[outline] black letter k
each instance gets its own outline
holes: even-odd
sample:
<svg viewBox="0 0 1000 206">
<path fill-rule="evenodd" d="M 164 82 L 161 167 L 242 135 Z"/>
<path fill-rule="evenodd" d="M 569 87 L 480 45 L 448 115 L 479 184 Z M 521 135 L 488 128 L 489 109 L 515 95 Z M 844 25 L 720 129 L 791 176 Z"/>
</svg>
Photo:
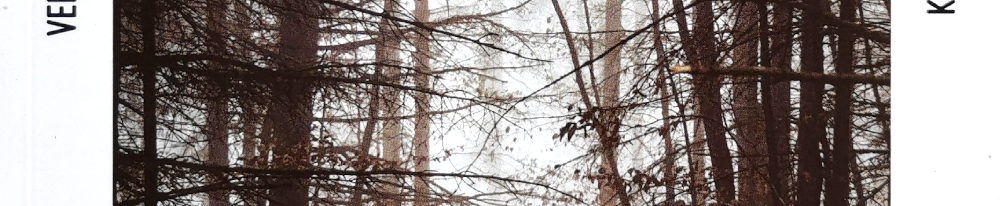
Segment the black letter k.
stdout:
<svg viewBox="0 0 1000 206">
<path fill-rule="evenodd" d="M 930 0 L 926 1 L 928 3 L 936 9 L 934 10 L 928 10 L 927 12 L 931 14 L 951 14 L 955 13 L 955 10 L 947 10 L 945 9 L 954 3 L 954 0 L 952 0 L 947 3 L 943 6 L 939 6 L 935 3 Z"/>
</svg>

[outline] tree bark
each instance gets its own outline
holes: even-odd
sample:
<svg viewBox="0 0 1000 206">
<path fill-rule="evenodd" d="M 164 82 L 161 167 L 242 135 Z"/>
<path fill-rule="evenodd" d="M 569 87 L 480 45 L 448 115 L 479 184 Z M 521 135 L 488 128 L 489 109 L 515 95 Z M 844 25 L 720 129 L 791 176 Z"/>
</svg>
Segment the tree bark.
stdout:
<svg viewBox="0 0 1000 206">
<path fill-rule="evenodd" d="M 429 169 L 428 145 L 429 139 L 430 117 L 428 113 L 430 107 L 427 93 L 417 92 L 414 97 L 416 105 L 416 116 L 414 134 L 414 152 L 415 172 L 423 172 Z M 422 29 L 418 29 L 414 44 L 416 50 L 413 54 L 414 61 L 414 67 L 417 73 L 415 77 L 415 86 L 421 90 L 429 90 L 430 59 L 431 55 L 429 48 L 430 31 Z M 414 206 L 425 206 L 430 204 L 429 197 L 430 189 L 426 179 L 422 177 L 414 177 L 415 197 Z M 429 21 L 429 15 L 428 0 L 416 0 L 416 4 L 414 14 L 416 22 L 425 23 Z"/>
<path fill-rule="evenodd" d="M 670 204 L 674 203 L 676 194 L 674 188 L 676 181 L 676 176 L 674 168 L 675 164 L 676 153 L 670 131 L 669 97 L 670 95 L 666 87 L 667 83 L 667 76 L 665 71 L 667 66 L 664 64 L 667 58 L 661 40 L 660 25 L 654 25 L 653 28 L 653 44 L 656 55 L 656 62 L 657 75 L 656 84 L 660 92 L 661 116 L 663 123 L 659 133 L 664 141 L 664 149 L 663 166 L 660 167 L 663 174 L 663 183 L 666 187 L 666 192 L 664 195 L 666 203 Z M 652 7 L 652 13 L 650 18 L 654 20 L 660 17 L 659 1 L 651 1 Z"/>
<path fill-rule="evenodd" d="M 604 59 L 604 67 L 601 72 L 605 79 L 600 88 L 601 109 L 599 116 L 599 147 L 601 163 L 599 173 L 602 177 L 598 182 L 600 190 L 598 205 L 629 205 L 623 182 L 618 172 L 617 159 L 617 149 L 620 143 L 619 128 L 621 122 L 618 98 L 619 93 L 620 59 L 620 48 L 614 48 Z M 604 29 L 608 32 L 604 38 L 604 47 L 610 47 L 618 43 L 623 37 L 620 15 L 621 11 L 621 0 L 607 0 L 605 6 L 606 24 Z"/>
<path fill-rule="evenodd" d="M 282 57 L 278 58 L 279 72 L 289 75 L 277 78 L 274 87 L 273 109 L 276 120 L 273 134 L 278 138 L 274 150 L 274 166 L 283 169 L 306 169 L 310 168 L 309 154 L 311 137 L 310 128 L 312 118 L 312 84 L 304 78 L 314 73 L 305 69 L 314 65 L 317 60 L 319 20 L 315 18 L 318 14 L 317 10 L 320 6 L 308 1 L 298 0 L 284 1 L 284 10 L 278 11 L 279 31 L 278 54 Z M 271 205 L 282 206 L 305 206 L 309 205 L 308 178 L 290 178 L 288 179 L 278 179 L 276 187 L 272 190 Z"/>
<path fill-rule="evenodd" d="M 830 178 L 826 183 L 825 187 L 827 191 L 824 205 L 831 206 L 844 206 L 848 205 L 851 165 L 854 160 L 853 142 L 851 129 L 852 125 L 851 120 L 854 84 L 848 83 L 840 83 L 835 85 L 834 117 L 834 134 L 832 162 L 832 172 Z M 854 60 L 854 46 L 856 38 L 852 29 L 848 28 L 839 28 L 837 33 L 839 37 L 838 48 L 836 55 L 835 71 L 839 74 L 853 74 Z M 845 22 L 854 22 L 856 18 L 856 2 L 852 0 L 841 0 L 840 5 L 840 19 Z"/>
<path fill-rule="evenodd" d="M 798 141 L 796 148 L 799 158 L 796 206 L 815 206 L 820 204 L 820 194 L 822 187 L 822 171 L 819 147 L 820 140 L 826 137 L 823 126 L 826 119 L 821 117 L 822 109 L 823 84 L 815 82 L 801 82 L 800 99 L 800 110 Z M 801 52 L 801 69 L 803 73 L 823 74 L 823 55 L 822 28 L 824 24 L 821 19 L 823 14 L 816 12 L 821 10 L 820 0 L 803 0 L 806 5 L 812 12 L 803 12 Z"/>
<path fill-rule="evenodd" d="M 742 206 L 755 206 L 770 205 L 769 191 L 766 181 L 766 161 L 767 153 L 764 132 L 764 117 L 763 108 L 757 97 L 758 93 L 757 82 L 761 79 L 756 76 L 738 76 L 733 78 L 734 103 L 733 107 L 737 134 L 735 138 L 738 145 L 739 153 L 738 165 L 739 169 L 739 201 Z M 748 67 L 757 66 L 759 34 L 759 15 L 756 3 L 745 1 L 735 1 L 736 23 L 735 21 L 734 39 L 735 51 L 733 55 L 734 67 Z"/>
<path fill-rule="evenodd" d="M 775 122 L 772 127 L 774 131 L 773 135 L 769 135 L 769 176 L 770 185 L 774 188 L 772 202 L 776 205 L 791 205 L 789 188 L 793 173 L 791 165 L 790 130 L 791 109 L 790 92 L 790 82 L 786 80 L 778 80 L 772 77 L 769 85 L 770 93 L 771 115 Z M 792 10 L 789 4 L 789 0 L 779 0 L 773 5 L 774 15 L 774 28 L 772 34 L 767 36 L 771 38 L 771 47 L 768 60 L 769 64 L 763 66 L 771 66 L 784 71 L 791 71 L 792 41 Z M 766 19 L 761 22 L 766 22 Z"/>
<path fill-rule="evenodd" d="M 229 113 L 227 110 L 227 101 L 229 94 L 228 89 L 228 84 L 229 78 L 224 76 L 218 76 L 209 81 L 209 91 L 207 91 L 209 98 L 207 102 L 205 133 L 207 137 L 208 153 L 208 164 L 219 166 L 226 166 L 230 163 L 228 157 L 229 149 L 228 137 Z M 208 53 L 212 55 L 225 55 L 226 50 L 225 31 L 224 26 L 226 23 L 227 0 L 210 0 L 206 2 L 206 10 L 204 11 L 207 17 L 206 23 L 210 37 L 206 42 L 208 49 Z M 226 190 L 208 192 L 209 206 L 218 206 L 229 205 L 228 197 L 229 191 Z M 210 177 L 210 183 L 226 181 L 221 172 L 213 172 Z M 209 69 L 214 70 L 225 70 L 224 66 L 215 62 L 209 62 Z"/>
<path fill-rule="evenodd" d="M 156 58 L 157 44 L 157 40 L 155 32 L 159 13 L 157 8 L 156 1 L 148 0 L 143 0 L 141 10 L 143 14 L 141 18 L 142 22 L 141 26 L 142 34 L 142 54 L 144 61 L 141 61 L 139 66 L 142 73 L 142 81 L 143 115 L 142 119 L 143 123 L 143 147 L 144 165 L 143 172 L 144 200 L 144 205 L 149 206 L 155 206 L 159 195 L 158 188 L 158 164 L 155 163 L 157 156 L 157 135 L 156 122 L 157 114 L 156 109 L 157 105 L 156 98 L 156 84 L 157 80 L 156 75 L 158 69 L 152 60 Z"/>
<path fill-rule="evenodd" d="M 380 40 L 376 50 L 376 62 L 380 63 L 385 76 L 385 80 L 392 84 L 401 84 L 399 67 L 401 63 L 399 59 L 399 46 L 403 35 L 398 30 L 398 26 L 391 23 L 387 18 L 383 18 L 379 25 Z M 392 119 L 385 122 L 383 126 L 383 132 L 380 139 L 383 141 L 383 153 L 385 160 L 391 165 L 387 165 L 387 169 L 399 169 L 401 146 L 401 137 L 400 120 L 396 119 Z M 398 116 L 400 106 L 399 99 L 399 90 L 394 88 L 385 88 L 385 92 L 383 102 L 384 116 Z M 389 206 L 400 205 L 399 197 L 400 190 L 396 186 L 399 182 L 396 177 L 389 177 L 385 180 L 389 183 L 384 185 L 381 192 L 388 195 L 381 204 Z M 383 15 L 390 16 L 394 16 L 400 4 L 394 0 L 386 0 L 384 4 L 385 11 Z"/>
<path fill-rule="evenodd" d="M 735 199 L 735 189 L 732 159 L 726 139 L 726 131 L 722 123 L 722 116 L 719 89 L 718 75 L 706 74 L 695 77 L 695 91 L 703 116 L 702 120 L 706 130 L 707 142 L 712 163 L 711 171 L 716 189 L 716 200 L 725 205 L 731 205 Z M 718 56 L 714 28 L 714 22 L 713 3 L 709 1 L 700 3 L 694 7 L 694 32 L 692 36 L 693 44 L 697 53 L 693 61 L 695 69 L 714 70 L 718 67 L 717 60 Z"/>
</svg>

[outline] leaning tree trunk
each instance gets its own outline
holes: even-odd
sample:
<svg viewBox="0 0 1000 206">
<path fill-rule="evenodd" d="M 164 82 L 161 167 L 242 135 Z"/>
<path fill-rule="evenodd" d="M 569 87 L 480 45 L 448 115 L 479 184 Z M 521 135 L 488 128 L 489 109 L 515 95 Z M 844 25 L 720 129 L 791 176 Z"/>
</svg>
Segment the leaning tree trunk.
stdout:
<svg viewBox="0 0 1000 206">
<path fill-rule="evenodd" d="M 719 91 L 721 87 L 716 74 L 706 74 L 695 77 L 695 91 L 703 116 L 702 120 L 706 130 L 707 142 L 712 163 L 711 171 L 716 189 L 716 201 L 725 204 L 732 204 L 735 199 L 735 190 L 732 157 L 729 150 L 726 138 L 726 132 L 722 122 L 722 115 Z M 697 53 L 694 62 L 694 67 L 701 70 L 713 70 L 718 68 L 717 61 L 716 40 L 714 36 L 714 23 L 713 2 L 700 2 L 694 9 L 694 32 L 692 36 L 692 41 Z"/>
<path fill-rule="evenodd" d="M 696 119 L 694 125 L 694 141 L 688 139 L 687 128 L 685 128 L 685 134 L 689 164 L 689 173 L 690 179 L 689 192 L 692 206 L 703 206 L 709 193 L 704 174 L 704 150 L 706 142 L 703 119 Z M 689 57 L 685 60 L 688 64 L 692 64 L 699 59 L 696 58 L 698 52 L 695 48 L 695 43 L 688 28 L 687 18 L 682 0 L 672 0 L 673 10 L 678 27 L 682 43 L 682 49 Z M 682 104 L 679 96 L 674 96 L 675 102 L 678 106 L 682 115 L 685 114 L 685 109 L 686 105 Z M 695 116 L 701 116 L 701 110 L 698 104 L 694 104 L 694 110 Z M 676 82 L 670 85 L 675 94 L 679 91 L 676 87 Z"/>
<path fill-rule="evenodd" d="M 688 144 L 688 155 L 692 158 L 689 167 L 691 183 L 689 187 L 691 187 L 692 206 L 704 206 L 709 193 L 708 186 L 704 171 L 705 163 L 704 157 L 706 144 L 706 141 L 704 125 L 702 120 L 694 120 L 694 138 Z M 694 115 L 701 115 L 700 109 L 695 108 Z"/>
<path fill-rule="evenodd" d="M 274 130 L 274 135 L 277 139 L 274 149 L 274 167 L 284 169 L 308 169 L 311 165 L 309 160 L 310 140 L 310 126 L 312 114 L 312 84 L 305 78 L 315 73 L 306 69 L 316 64 L 317 57 L 319 22 L 317 18 L 319 5 L 303 0 L 284 1 L 284 7 L 278 13 L 280 39 L 278 43 L 278 57 L 279 74 L 273 86 L 274 96 L 272 109 L 276 118 Z M 282 206 L 304 206 L 309 205 L 308 178 L 298 178 L 278 179 L 272 192 L 271 205 Z"/>
</svg>

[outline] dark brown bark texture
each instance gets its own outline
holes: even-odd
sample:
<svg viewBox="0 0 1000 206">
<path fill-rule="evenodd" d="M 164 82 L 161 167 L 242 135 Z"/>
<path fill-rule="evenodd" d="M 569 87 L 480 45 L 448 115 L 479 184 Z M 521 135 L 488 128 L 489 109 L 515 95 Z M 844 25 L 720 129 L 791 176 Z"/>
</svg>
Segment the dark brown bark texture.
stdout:
<svg viewBox="0 0 1000 206">
<path fill-rule="evenodd" d="M 769 183 L 774 188 L 772 202 L 776 205 L 791 205 L 791 199 L 789 189 L 793 173 L 791 165 L 790 131 L 791 121 L 790 81 L 784 80 L 779 80 L 771 78 L 770 84 L 765 84 L 769 89 L 771 98 L 764 101 L 769 101 L 771 108 L 771 114 L 773 121 L 773 133 L 768 136 L 769 158 Z M 791 71 L 792 41 L 792 10 L 787 0 L 781 0 L 773 4 L 773 33 L 762 38 L 766 40 L 770 38 L 770 51 L 768 59 L 770 64 L 765 66 L 772 66 L 780 70 Z"/>
<path fill-rule="evenodd" d="M 822 109 L 823 84 L 812 82 L 802 82 L 800 94 L 800 114 L 798 126 L 799 130 L 796 152 L 799 156 L 797 176 L 797 196 L 795 206 L 815 206 L 820 204 L 820 194 L 822 187 L 822 169 L 819 146 L 820 140 L 825 138 L 824 124 L 826 119 L 821 117 Z M 803 20 L 801 28 L 802 34 L 801 39 L 801 72 L 823 73 L 822 28 L 824 24 L 820 17 L 821 13 L 813 12 L 803 12 Z M 803 0 L 809 9 L 815 11 L 821 11 L 820 0 Z"/>
<path fill-rule="evenodd" d="M 157 157 L 158 142 L 156 124 L 157 120 L 156 79 L 158 68 L 152 61 L 156 56 L 157 48 L 156 26 L 157 26 L 158 11 L 156 1 L 148 0 L 143 0 L 141 9 L 144 15 L 141 16 L 142 24 L 141 28 L 142 32 L 142 56 L 145 61 L 141 61 L 139 67 L 142 72 L 142 83 L 143 115 L 142 119 L 143 137 L 143 146 L 144 164 L 143 174 L 144 196 L 144 205 L 157 205 L 159 196 L 158 186 L 159 166 L 154 163 Z"/>
<path fill-rule="evenodd" d="M 711 171 L 716 190 L 715 200 L 724 204 L 733 204 L 735 199 L 735 184 L 732 158 L 726 138 L 726 131 L 722 123 L 721 98 L 720 92 L 719 76 L 712 74 L 695 76 L 695 91 L 703 117 L 702 121 L 705 127 L 709 154 L 712 164 Z M 718 69 L 718 56 L 714 34 L 714 24 L 713 1 L 704 1 L 694 7 L 694 31 L 692 35 L 693 44 L 696 51 L 695 60 L 691 61 L 694 67 L 709 70 Z"/>
<path fill-rule="evenodd" d="M 276 140 L 273 167 L 285 169 L 307 169 L 311 167 L 309 159 L 310 124 L 312 115 L 312 84 L 302 79 L 283 78 L 279 77 L 275 82 L 271 109 L 278 125 L 274 127 L 274 136 Z M 318 48 L 318 30 L 319 24 L 316 18 L 318 6 L 313 1 L 299 0 L 283 2 L 289 10 L 279 12 L 279 28 L 278 59 L 279 72 L 294 76 L 308 76 L 313 72 L 306 69 L 314 65 L 317 59 L 316 52 Z M 275 180 L 278 186 L 271 191 L 272 197 L 270 203 L 277 206 L 305 206 L 309 204 L 308 178 L 288 178 Z"/>
<path fill-rule="evenodd" d="M 848 206 L 851 166 L 854 161 L 853 141 L 851 128 L 852 124 L 852 109 L 854 84 L 848 83 L 840 83 L 835 85 L 834 117 L 833 152 L 830 179 L 826 181 L 826 189 L 825 206 Z M 855 45 L 855 36 L 851 28 L 839 28 L 838 33 L 839 39 L 835 65 L 835 69 L 838 74 L 853 74 Z M 842 0 L 840 4 L 840 19 L 846 22 L 853 22 L 856 17 L 856 0 Z"/>
<path fill-rule="evenodd" d="M 765 143 L 762 106 L 757 97 L 758 93 L 757 83 L 761 78 L 754 76 L 738 76 L 733 78 L 733 86 L 734 98 L 733 109 L 737 134 L 735 138 L 738 146 L 739 188 L 739 201 L 741 205 L 749 206 L 768 205 L 770 200 L 766 180 L 766 162 L 767 152 Z M 735 47 L 733 55 L 735 67 L 748 67 L 757 66 L 759 34 L 759 15 L 756 3 L 745 1 L 734 2 L 735 6 L 735 30 L 733 43 Z"/>
</svg>

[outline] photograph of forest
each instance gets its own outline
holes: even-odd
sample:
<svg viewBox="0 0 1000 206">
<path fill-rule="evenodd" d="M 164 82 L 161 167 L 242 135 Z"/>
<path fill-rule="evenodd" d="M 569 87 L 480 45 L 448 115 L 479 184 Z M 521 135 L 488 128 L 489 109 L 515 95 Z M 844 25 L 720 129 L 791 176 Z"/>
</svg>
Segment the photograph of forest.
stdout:
<svg viewBox="0 0 1000 206">
<path fill-rule="evenodd" d="M 275 206 L 364 205 L 522 205 L 803 206 L 890 205 L 890 0 L 264 0 L 114 0 L 114 205 Z"/>
</svg>

